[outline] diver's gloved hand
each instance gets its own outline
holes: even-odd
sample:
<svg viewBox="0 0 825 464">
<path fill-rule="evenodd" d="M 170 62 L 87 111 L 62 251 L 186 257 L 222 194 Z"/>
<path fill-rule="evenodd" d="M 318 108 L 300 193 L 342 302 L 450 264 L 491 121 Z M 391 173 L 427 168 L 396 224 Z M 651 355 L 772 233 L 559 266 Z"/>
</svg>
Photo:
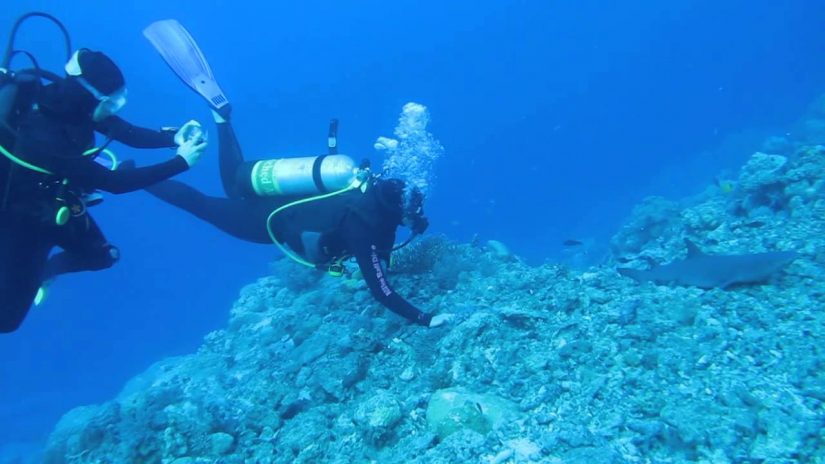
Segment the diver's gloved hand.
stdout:
<svg viewBox="0 0 825 464">
<path fill-rule="evenodd" d="M 193 139 L 182 143 L 177 150 L 177 155 L 181 156 L 187 163 L 190 168 L 197 163 L 204 151 L 207 145 L 207 142 L 202 140 L 198 141 Z"/>
<path fill-rule="evenodd" d="M 207 145 L 206 141 L 207 137 L 205 132 L 199 122 L 194 120 L 190 120 L 181 127 L 176 133 L 174 138 L 175 142 L 178 146 L 177 154 L 184 158 L 190 168 L 199 160 Z"/>
<path fill-rule="evenodd" d="M 199 122 L 195 120 L 190 120 L 177 130 L 174 137 L 175 143 L 179 146 L 188 141 L 193 140 L 200 142 L 205 142 L 207 138 L 206 133 Z"/>
<path fill-rule="evenodd" d="M 440 326 L 450 322 L 455 318 L 455 314 L 440 314 L 433 316 L 428 327 L 432 328 Z"/>
</svg>

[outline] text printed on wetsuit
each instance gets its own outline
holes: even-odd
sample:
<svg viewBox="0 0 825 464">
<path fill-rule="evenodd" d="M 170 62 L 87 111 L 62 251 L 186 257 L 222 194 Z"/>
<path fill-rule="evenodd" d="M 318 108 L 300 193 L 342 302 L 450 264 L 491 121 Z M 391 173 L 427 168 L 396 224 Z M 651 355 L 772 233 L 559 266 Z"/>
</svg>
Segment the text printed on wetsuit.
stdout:
<svg viewBox="0 0 825 464">
<path fill-rule="evenodd" d="M 371 260 L 374 269 L 376 273 L 376 278 L 378 279 L 381 290 L 384 295 L 388 296 L 392 294 L 392 291 L 386 281 L 382 270 L 379 258 L 377 255 L 376 246 L 372 244 L 371 249 Z"/>
</svg>

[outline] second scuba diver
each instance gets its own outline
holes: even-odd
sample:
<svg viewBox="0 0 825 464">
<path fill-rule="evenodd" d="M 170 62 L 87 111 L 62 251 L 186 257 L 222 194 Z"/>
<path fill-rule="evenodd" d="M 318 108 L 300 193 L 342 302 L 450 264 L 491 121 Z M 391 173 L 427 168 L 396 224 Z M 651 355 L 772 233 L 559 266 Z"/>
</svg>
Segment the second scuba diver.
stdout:
<svg viewBox="0 0 825 464">
<path fill-rule="evenodd" d="M 144 32 L 180 78 L 208 101 L 216 121 L 219 140 L 219 161 L 222 183 L 226 198 L 208 196 L 181 182 L 170 180 L 153 185 L 145 190 L 162 200 L 186 211 L 237 238 L 256 243 L 276 243 L 285 254 L 302 263 L 323 270 L 339 269 L 344 259 L 354 258 L 373 296 L 387 308 L 412 322 L 429 327 L 439 326 L 453 318 L 450 314 L 431 315 L 420 310 L 394 291 L 387 281 L 385 266 L 393 249 L 397 227 L 405 225 L 416 234 L 423 233 L 429 224 L 423 213 L 423 193 L 399 179 L 386 179 L 368 174 L 330 189 L 329 184 L 353 174 L 353 167 L 334 155 L 303 159 L 245 162 L 239 143 L 229 120 L 230 108 L 199 49 L 187 31 L 173 19 L 155 23 Z M 323 193 L 312 197 L 297 195 L 291 189 L 302 182 Z M 305 174 L 302 179 L 279 174 L 280 169 L 289 170 L 291 162 L 294 170 Z M 282 247 L 282 243 L 289 245 L 291 252 Z"/>
<path fill-rule="evenodd" d="M 109 243 L 86 208 L 99 200 L 98 190 L 116 193 L 132 192 L 186 171 L 197 162 L 207 145 L 197 122 L 191 121 L 178 131 L 155 131 L 134 126 L 114 115 L 126 102 L 125 80 L 120 70 L 111 59 L 101 52 L 81 48 L 72 54 L 65 66 L 66 77 L 61 77 L 38 69 L 13 74 L 8 70 L 12 55 L 14 34 L 22 21 L 31 16 L 43 16 L 54 21 L 65 31 L 59 21 L 41 12 L 23 16 L 16 24 L 2 68 L 5 86 L 14 85 L 14 93 L 8 99 L 9 114 L 4 115 L 0 132 L 0 216 L 0 332 L 12 332 L 20 326 L 34 300 L 43 296 L 43 283 L 63 273 L 105 269 L 113 265 L 119 257 L 119 250 Z M 177 147 L 176 155 L 167 161 L 134 170 L 113 170 L 95 161 L 113 140 L 138 148 Z M 95 148 L 95 132 L 103 134 L 107 139 L 101 147 Z M 50 251 L 57 245 L 63 251 L 49 257 Z M 47 79 L 50 83 L 43 85 L 40 79 Z M 67 50 L 71 50 L 67 36 Z"/>
</svg>

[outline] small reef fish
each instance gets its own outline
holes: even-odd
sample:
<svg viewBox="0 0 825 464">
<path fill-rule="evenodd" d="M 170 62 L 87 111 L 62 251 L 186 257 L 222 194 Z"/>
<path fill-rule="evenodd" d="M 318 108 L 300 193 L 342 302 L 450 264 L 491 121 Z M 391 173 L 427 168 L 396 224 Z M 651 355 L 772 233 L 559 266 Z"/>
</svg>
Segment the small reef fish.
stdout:
<svg viewBox="0 0 825 464">
<path fill-rule="evenodd" d="M 715 176 L 714 180 L 714 184 L 718 187 L 721 192 L 726 194 L 730 193 L 734 190 L 735 186 L 733 182 L 728 180 L 723 180 Z"/>
</svg>

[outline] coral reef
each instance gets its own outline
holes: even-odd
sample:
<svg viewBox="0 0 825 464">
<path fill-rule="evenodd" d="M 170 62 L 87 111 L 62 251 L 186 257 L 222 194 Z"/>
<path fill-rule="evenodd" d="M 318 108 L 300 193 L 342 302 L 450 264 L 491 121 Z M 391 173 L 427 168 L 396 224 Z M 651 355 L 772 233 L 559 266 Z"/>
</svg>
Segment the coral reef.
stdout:
<svg viewBox="0 0 825 464">
<path fill-rule="evenodd" d="M 53 432 L 46 455 L 46 463 L 158 462 L 171 464 L 273 462 L 492 463 L 825 462 L 825 147 L 805 146 L 783 155 L 756 153 L 742 169 L 731 190 L 715 189 L 679 203 L 653 198 L 643 203 L 612 240 L 612 258 L 604 265 L 581 272 L 551 264 L 533 268 L 513 257 L 502 243 L 454 243 L 441 236 L 426 239 L 398 254 L 393 281 L 400 292 L 425 309 L 458 315 L 451 325 L 432 330 L 410 325 L 375 303 L 360 279 L 298 274 L 291 262 L 276 261 L 272 274 L 243 289 L 226 328 L 208 335 L 198 353 L 162 361 L 129 383 L 118 397 L 102 405 L 78 408 L 66 414 Z M 802 255 L 770 284 L 729 290 L 640 285 L 615 273 L 615 262 L 670 261 L 683 254 L 685 237 L 712 253 L 794 250 Z"/>
</svg>

